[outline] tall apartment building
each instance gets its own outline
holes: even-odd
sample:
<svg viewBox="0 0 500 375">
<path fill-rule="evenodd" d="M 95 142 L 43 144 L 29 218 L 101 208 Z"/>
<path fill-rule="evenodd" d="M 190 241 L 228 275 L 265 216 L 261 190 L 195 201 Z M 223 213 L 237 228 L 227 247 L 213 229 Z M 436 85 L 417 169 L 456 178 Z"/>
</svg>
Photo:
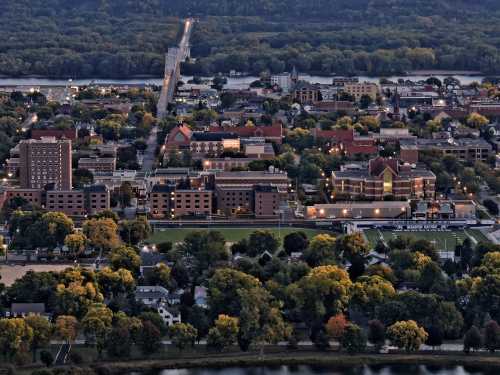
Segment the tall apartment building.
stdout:
<svg viewBox="0 0 500 375">
<path fill-rule="evenodd" d="M 71 140 L 65 139 L 57 139 L 54 137 L 43 137 L 38 140 L 34 139 L 24 140 L 19 143 L 19 156 L 20 184 L 22 189 L 42 189 L 52 183 L 55 190 L 71 190 L 72 186 L 72 177 Z"/>
</svg>

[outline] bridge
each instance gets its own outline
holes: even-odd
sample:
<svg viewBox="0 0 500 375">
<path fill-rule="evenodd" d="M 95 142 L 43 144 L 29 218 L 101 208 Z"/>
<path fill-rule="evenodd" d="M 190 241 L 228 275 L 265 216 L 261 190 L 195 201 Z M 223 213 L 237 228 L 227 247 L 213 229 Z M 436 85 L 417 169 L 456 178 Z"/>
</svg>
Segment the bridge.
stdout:
<svg viewBox="0 0 500 375">
<path fill-rule="evenodd" d="M 167 109 L 168 104 L 173 101 L 176 87 L 179 79 L 180 79 L 180 64 L 190 56 L 190 49 L 189 42 L 194 22 L 193 18 L 189 18 L 184 21 L 184 28 L 181 40 L 177 47 L 172 47 L 168 49 L 166 56 L 163 83 L 161 93 L 157 105 L 157 117 L 161 119 L 165 118 L 168 112 Z"/>
</svg>

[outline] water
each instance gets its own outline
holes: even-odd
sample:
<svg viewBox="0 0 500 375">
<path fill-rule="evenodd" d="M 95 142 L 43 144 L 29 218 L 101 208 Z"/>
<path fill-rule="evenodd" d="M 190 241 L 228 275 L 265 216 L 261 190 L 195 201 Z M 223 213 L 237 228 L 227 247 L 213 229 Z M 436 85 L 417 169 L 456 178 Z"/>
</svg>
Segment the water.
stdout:
<svg viewBox="0 0 500 375">
<path fill-rule="evenodd" d="M 265 367 L 230 368 L 218 369 L 213 368 L 187 369 L 163 370 L 157 372 L 143 373 L 141 375 L 496 375 L 500 373 L 499 369 L 471 368 L 467 368 L 460 366 L 444 367 L 417 365 L 391 365 L 387 366 L 375 365 L 370 366 L 338 367 L 327 366 L 287 366 Z M 139 375 L 137 372 L 132 375 Z"/>
<path fill-rule="evenodd" d="M 162 78 L 146 78 L 124 79 L 102 79 L 98 78 L 90 79 L 75 79 L 70 84 L 80 86 L 92 83 L 99 84 L 122 85 L 162 85 Z M 68 84 L 68 80 L 62 79 L 34 78 L 0 78 L 0 86 L 31 86 L 35 87 L 46 86 L 64 86 Z M 446 77 L 451 76 L 453 72 L 439 71 L 438 72 L 421 73 L 404 76 L 398 76 L 384 77 L 395 82 L 400 78 L 415 81 L 425 80 L 431 76 L 437 77 L 442 80 Z M 256 76 L 247 76 L 245 77 L 229 77 L 225 87 L 232 89 L 244 89 L 248 87 L 250 83 L 258 79 Z M 332 77 L 316 76 L 306 75 L 300 75 L 300 79 L 313 83 L 332 84 Z M 481 75 L 475 75 L 457 74 L 452 76 L 457 78 L 462 84 L 469 84 L 475 81 L 479 82 L 485 77 Z M 379 77 L 358 76 L 361 82 L 365 81 L 379 83 Z M 182 80 L 186 82 L 193 77 L 183 76 Z"/>
</svg>

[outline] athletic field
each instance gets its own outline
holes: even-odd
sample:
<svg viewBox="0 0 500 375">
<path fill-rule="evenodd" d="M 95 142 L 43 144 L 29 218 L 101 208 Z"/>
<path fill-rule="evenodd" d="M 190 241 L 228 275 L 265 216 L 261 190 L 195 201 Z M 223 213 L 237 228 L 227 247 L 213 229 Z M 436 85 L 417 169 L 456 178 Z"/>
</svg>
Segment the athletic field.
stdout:
<svg viewBox="0 0 500 375">
<path fill-rule="evenodd" d="M 364 233 L 368 241 L 374 246 L 381 237 L 386 242 L 397 237 L 412 237 L 418 240 L 423 239 L 433 242 L 439 251 L 454 251 L 456 245 L 463 242 L 465 238 L 470 238 L 473 245 L 481 241 L 490 241 L 483 233 L 476 229 L 475 229 L 440 231 L 403 231 L 389 230 L 367 229 Z"/>
</svg>

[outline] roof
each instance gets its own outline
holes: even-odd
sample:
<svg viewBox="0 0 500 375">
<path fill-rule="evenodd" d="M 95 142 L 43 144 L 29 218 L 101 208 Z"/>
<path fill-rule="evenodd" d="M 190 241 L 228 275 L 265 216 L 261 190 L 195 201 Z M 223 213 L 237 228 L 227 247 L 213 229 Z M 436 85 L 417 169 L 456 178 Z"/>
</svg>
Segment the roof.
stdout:
<svg viewBox="0 0 500 375">
<path fill-rule="evenodd" d="M 282 138 L 282 123 L 276 123 L 270 126 L 237 126 L 239 127 L 223 126 L 219 127 L 217 126 L 212 126 L 209 128 L 209 132 L 219 132 L 224 131 L 234 133 L 242 137 L 255 137 Z"/>
<path fill-rule="evenodd" d="M 12 314 L 26 314 L 30 313 L 39 314 L 45 314 L 45 304 L 43 303 L 12 303 L 11 308 L 11 310 L 10 308 Z"/>
<path fill-rule="evenodd" d="M 260 184 L 255 186 L 255 190 L 256 192 L 269 193 L 277 193 L 278 191 L 278 190 L 277 186 L 273 185 L 262 185 Z"/>
<path fill-rule="evenodd" d="M 192 135 L 191 140 L 194 141 L 210 141 L 214 142 L 221 141 L 224 139 L 238 139 L 239 137 L 237 134 L 225 132 L 220 132 L 216 133 L 214 132 L 210 133 L 200 132 L 194 132 Z"/>
<path fill-rule="evenodd" d="M 98 192 L 102 193 L 107 192 L 107 187 L 104 185 L 92 185 L 90 186 L 84 187 L 84 191 L 89 192 Z"/>
<path fill-rule="evenodd" d="M 155 185 L 154 185 L 151 191 L 153 193 L 169 193 L 175 190 L 175 186 L 173 185 L 161 184 L 157 184 Z"/>
</svg>

